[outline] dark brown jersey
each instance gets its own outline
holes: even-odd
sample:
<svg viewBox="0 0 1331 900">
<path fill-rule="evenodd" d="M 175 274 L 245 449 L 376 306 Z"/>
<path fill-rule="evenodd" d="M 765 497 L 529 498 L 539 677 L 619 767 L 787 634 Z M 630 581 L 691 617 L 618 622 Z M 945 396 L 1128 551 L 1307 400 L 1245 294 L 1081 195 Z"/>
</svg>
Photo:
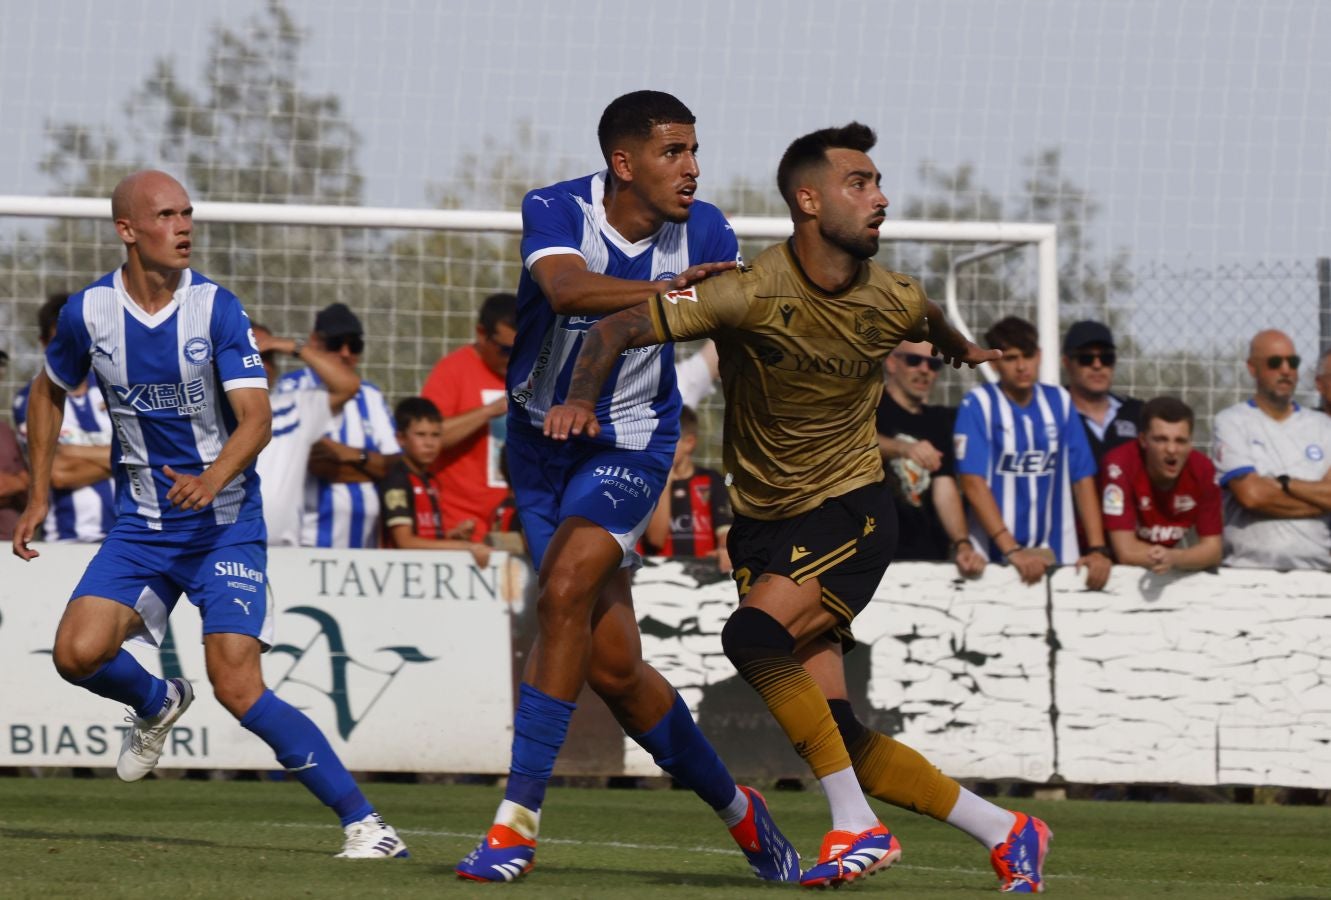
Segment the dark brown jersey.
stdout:
<svg viewBox="0 0 1331 900">
<path fill-rule="evenodd" d="M 724 461 L 735 511 L 762 520 L 786 519 L 816 507 L 825 499 L 883 479 L 874 415 L 883 389 L 882 361 L 902 341 L 927 338 L 926 296 L 916 280 L 866 261 L 852 286 L 836 296 L 820 290 L 806 278 L 785 242 L 765 249 L 748 268 L 713 277 L 690 288 L 660 295 L 648 304 L 658 339 L 683 341 L 710 335 L 717 341 L 725 400 Z"/>
</svg>

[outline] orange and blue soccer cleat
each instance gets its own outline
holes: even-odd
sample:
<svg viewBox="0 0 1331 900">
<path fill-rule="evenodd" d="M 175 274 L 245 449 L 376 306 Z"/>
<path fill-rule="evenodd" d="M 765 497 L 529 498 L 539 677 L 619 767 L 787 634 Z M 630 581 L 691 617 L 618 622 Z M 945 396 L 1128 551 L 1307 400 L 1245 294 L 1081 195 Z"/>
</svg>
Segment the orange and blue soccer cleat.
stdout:
<svg viewBox="0 0 1331 900">
<path fill-rule="evenodd" d="M 1027 893 L 1039 893 L 1044 891 L 1043 867 L 1052 833 L 1043 821 L 1015 811 L 1016 821 L 1005 842 L 995 847 L 991 854 L 991 863 L 1001 882 L 1000 890 L 1004 892 Z"/>
<path fill-rule="evenodd" d="M 794 882 L 800 879 L 799 855 L 793 846 L 777 828 L 762 795 L 753 788 L 740 785 L 739 789 L 749 798 L 749 809 L 744 819 L 730 829 L 730 833 L 739 845 L 755 874 L 762 880 L 780 882 Z"/>
<path fill-rule="evenodd" d="M 889 867 L 901 857 L 900 843 L 881 822 L 872 828 L 856 834 L 848 831 L 829 831 L 823 841 L 818 864 L 809 869 L 800 880 L 801 885 L 807 887 L 837 887 Z"/>
<path fill-rule="evenodd" d="M 533 867 L 536 843 L 506 825 L 494 824 L 476 848 L 459 862 L 454 871 L 460 878 L 484 882 L 507 882 L 515 880 Z"/>
</svg>

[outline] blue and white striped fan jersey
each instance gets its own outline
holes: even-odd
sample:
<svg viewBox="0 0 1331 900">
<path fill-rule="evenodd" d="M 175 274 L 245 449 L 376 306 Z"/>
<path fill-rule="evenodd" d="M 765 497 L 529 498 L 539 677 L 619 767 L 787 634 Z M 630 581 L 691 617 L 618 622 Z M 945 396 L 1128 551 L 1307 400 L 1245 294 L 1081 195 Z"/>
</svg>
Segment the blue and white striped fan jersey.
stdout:
<svg viewBox="0 0 1331 900">
<path fill-rule="evenodd" d="M 334 483 L 306 475 L 301 534 L 301 546 L 345 548 L 377 547 L 378 541 L 380 502 L 374 482 Z M 379 388 L 363 379 L 360 390 L 331 421 L 325 435 L 350 447 L 391 455 L 402 452 L 395 438 L 395 428 L 387 402 Z M 309 367 L 282 375 L 274 391 L 273 402 L 275 410 L 287 407 L 287 392 L 319 389 L 323 383 Z"/>
<path fill-rule="evenodd" d="M 50 507 L 44 523 L 44 540 L 54 542 L 101 542 L 111 527 L 116 515 L 113 477 L 76 489 L 51 488 Z M 106 446 L 112 444 L 113 432 L 108 410 L 94 377 L 90 376 L 87 391 L 80 395 L 67 394 L 59 443 L 76 446 Z M 20 443 L 27 454 L 27 406 L 30 387 L 28 383 L 15 396 L 13 411 L 14 422 Z"/>
<path fill-rule="evenodd" d="M 508 371 L 510 422 L 520 429 L 539 430 L 550 407 L 563 402 L 583 335 L 601 316 L 556 314 L 530 274 L 533 264 L 548 256 L 571 253 L 582 257 L 590 271 L 628 280 L 671 280 L 693 264 L 736 260 L 739 248 L 734 233 L 717 207 L 695 200 L 687 223 L 666 223 L 655 235 L 631 244 L 607 222 L 603 203 L 607 173 L 603 172 L 529 192 L 523 200 L 522 273 L 518 291 L 517 335 Z M 629 349 L 617 360 L 597 403 L 597 415 L 602 431 L 596 441 L 623 449 L 671 450 L 678 437 L 679 399 L 675 382 L 673 345 Z"/>
<path fill-rule="evenodd" d="M 183 510 L 172 506 L 165 496 L 174 484 L 162 469 L 169 464 L 177 473 L 198 475 L 215 460 L 237 424 L 225 391 L 248 388 L 267 390 L 266 377 L 246 313 L 235 295 L 192 270 L 184 270 L 171 302 L 156 314 L 147 313 L 126 293 L 119 268 L 72 296 L 61 311 L 55 335 L 46 352 L 46 373 L 57 384 L 69 391 L 94 371 L 113 426 L 112 459 L 115 472 L 117 515 L 115 528 L 160 530 L 167 523 L 174 529 L 224 525 L 261 516 L 261 501 L 252 463 L 219 492 L 213 503 L 201 510 Z"/>
<path fill-rule="evenodd" d="M 1098 471 L 1081 421 L 1068 392 L 1058 385 L 1035 384 L 1033 399 L 1023 408 L 1011 401 L 996 384 L 985 384 L 971 390 L 962 401 L 954 428 L 956 473 L 982 476 L 988 484 L 1008 530 L 1022 547 L 1050 547 L 1059 563 L 1073 563 L 1079 558 L 1075 511 L 1071 484 Z M 989 560 L 999 562 L 1004 557 L 971 513 L 970 533 L 974 546 L 987 548 Z"/>
</svg>

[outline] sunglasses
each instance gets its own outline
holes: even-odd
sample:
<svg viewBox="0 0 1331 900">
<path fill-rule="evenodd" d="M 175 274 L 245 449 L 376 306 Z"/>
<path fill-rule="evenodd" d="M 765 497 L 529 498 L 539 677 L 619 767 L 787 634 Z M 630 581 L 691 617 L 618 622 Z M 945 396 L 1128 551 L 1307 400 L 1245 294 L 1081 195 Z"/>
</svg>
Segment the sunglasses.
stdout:
<svg viewBox="0 0 1331 900">
<path fill-rule="evenodd" d="M 509 357 L 512 353 L 514 345 L 512 343 L 506 344 L 500 342 L 495 338 L 493 334 L 488 334 L 487 338 L 494 346 L 502 357 Z"/>
<path fill-rule="evenodd" d="M 914 368 L 923 364 L 927 365 L 930 371 L 936 372 L 940 371 L 944 364 L 942 359 L 936 357 L 910 353 L 899 354 L 898 357 L 905 366 L 909 368 Z"/>
<path fill-rule="evenodd" d="M 1074 358 L 1079 365 L 1083 367 L 1089 367 L 1093 365 L 1097 359 L 1106 367 L 1112 367 L 1116 364 L 1117 356 L 1115 351 L 1099 351 L 1095 352 L 1080 352 L 1075 354 Z"/>
<path fill-rule="evenodd" d="M 362 335 L 352 335 L 324 337 L 324 344 L 326 349 L 331 352 L 339 352 L 344 346 L 354 354 L 359 354 L 363 352 L 365 344 Z"/>
<path fill-rule="evenodd" d="M 1297 354 L 1285 356 L 1277 355 L 1273 355 L 1266 357 L 1264 361 L 1267 368 L 1271 370 L 1276 370 L 1280 369 L 1283 363 L 1288 363 L 1289 367 L 1294 370 L 1298 369 L 1301 363 L 1301 357 Z"/>
</svg>

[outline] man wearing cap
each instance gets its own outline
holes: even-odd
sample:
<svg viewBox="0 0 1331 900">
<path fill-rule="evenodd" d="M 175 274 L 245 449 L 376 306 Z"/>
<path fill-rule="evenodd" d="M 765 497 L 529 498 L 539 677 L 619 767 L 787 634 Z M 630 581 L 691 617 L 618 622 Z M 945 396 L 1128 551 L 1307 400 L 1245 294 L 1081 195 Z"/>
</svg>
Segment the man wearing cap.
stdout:
<svg viewBox="0 0 1331 900">
<path fill-rule="evenodd" d="M 359 391 L 332 420 L 325 437 L 311 449 L 302 519 L 301 546 L 349 548 L 373 547 L 378 545 L 379 500 L 374 481 L 384 476 L 400 454 L 390 410 L 380 388 L 363 379 Z M 347 367 L 357 372 L 365 344 L 361 320 L 343 303 L 334 303 L 317 313 L 313 332 L 326 351 L 336 354 Z M 287 392 L 307 390 L 323 383 L 316 372 L 308 367 L 281 376 L 275 393 L 274 404 Z"/>
<path fill-rule="evenodd" d="M 1063 343 L 1062 364 L 1068 376 L 1068 390 L 1083 423 L 1093 456 L 1099 468 L 1107 451 L 1137 438 L 1142 401 L 1117 395 L 1111 391 L 1117 356 L 1112 332 L 1105 324 L 1091 320 L 1083 320 L 1074 323 L 1068 330 Z"/>
<path fill-rule="evenodd" d="M 1213 426 L 1214 458 L 1224 492 L 1224 565 L 1241 567 L 1331 570 L 1331 418 L 1294 402 L 1301 359 L 1288 335 L 1277 330 L 1263 330 L 1251 340 L 1247 367 L 1255 382 L 1254 397 L 1218 412 Z"/>
</svg>

